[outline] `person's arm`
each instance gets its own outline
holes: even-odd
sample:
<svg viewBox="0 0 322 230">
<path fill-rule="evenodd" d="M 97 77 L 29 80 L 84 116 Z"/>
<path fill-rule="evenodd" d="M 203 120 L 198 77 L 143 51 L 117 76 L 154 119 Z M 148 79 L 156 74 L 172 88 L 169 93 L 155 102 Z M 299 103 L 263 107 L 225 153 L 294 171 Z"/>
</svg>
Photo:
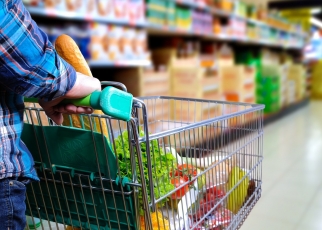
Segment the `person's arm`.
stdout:
<svg viewBox="0 0 322 230">
<path fill-rule="evenodd" d="M 47 113 L 50 110 L 54 110 L 72 113 L 87 112 L 90 111 L 70 106 L 64 108 L 60 107 L 58 108 L 54 107 L 65 98 L 79 98 L 87 95 L 95 90 L 99 90 L 100 86 L 97 79 L 91 78 L 86 79 L 75 71 L 68 63 L 58 56 L 53 46 L 49 41 L 47 36 L 44 32 L 40 30 L 36 24 L 31 18 L 29 13 L 25 8 L 20 0 L 0 0 L 0 82 L 6 89 L 26 97 L 35 97 L 41 99 L 41 104 Z"/>
<path fill-rule="evenodd" d="M 41 98 L 51 100 L 63 96 L 74 86 L 76 79 L 76 72 L 71 66 L 58 56 L 54 49 L 53 45 L 49 41 L 47 35 L 39 29 L 35 22 L 31 18 L 29 13 L 25 8 L 20 0 L 0 0 L 1 7 L 0 14 L 0 81 L 7 89 L 23 96 Z"/>
</svg>

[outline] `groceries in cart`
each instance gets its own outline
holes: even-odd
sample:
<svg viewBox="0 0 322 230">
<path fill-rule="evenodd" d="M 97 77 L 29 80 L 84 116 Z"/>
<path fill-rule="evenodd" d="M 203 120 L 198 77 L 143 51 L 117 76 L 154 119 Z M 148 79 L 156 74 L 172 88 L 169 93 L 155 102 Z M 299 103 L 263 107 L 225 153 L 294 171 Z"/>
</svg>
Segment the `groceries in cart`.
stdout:
<svg viewBox="0 0 322 230">
<path fill-rule="evenodd" d="M 200 135 L 203 128 L 192 126 L 188 132 L 187 125 L 182 122 L 182 126 L 168 132 L 153 133 L 153 123 L 141 123 L 144 107 L 140 100 L 134 98 L 133 114 L 138 117 L 126 122 L 109 116 L 101 115 L 98 124 L 95 119 L 90 119 L 92 130 L 70 127 L 35 124 L 25 124 L 23 139 L 34 155 L 37 171 L 41 179 L 40 183 L 32 183 L 27 193 L 29 209 L 26 214 L 34 217 L 52 221 L 75 227 L 98 229 L 203 229 L 236 229 L 260 197 L 261 177 L 261 151 L 257 152 L 261 144 L 257 140 L 259 127 L 247 128 L 249 135 L 228 145 L 223 143 L 226 137 L 219 133 L 211 138 L 217 146 L 212 146 L 202 141 L 191 140 L 191 135 Z M 100 127 L 102 119 L 107 123 L 108 137 L 94 130 L 95 125 Z M 26 107 L 26 113 L 35 112 L 37 117 L 41 117 L 42 110 Z M 158 97 L 153 99 L 162 100 L 166 107 L 174 100 L 184 100 Z M 225 127 L 234 128 L 224 123 L 215 125 L 219 130 Z M 206 129 L 214 129 L 214 124 L 199 124 Z M 98 115 L 85 115 L 93 118 Z M 151 133 L 147 128 L 151 127 Z"/>
</svg>

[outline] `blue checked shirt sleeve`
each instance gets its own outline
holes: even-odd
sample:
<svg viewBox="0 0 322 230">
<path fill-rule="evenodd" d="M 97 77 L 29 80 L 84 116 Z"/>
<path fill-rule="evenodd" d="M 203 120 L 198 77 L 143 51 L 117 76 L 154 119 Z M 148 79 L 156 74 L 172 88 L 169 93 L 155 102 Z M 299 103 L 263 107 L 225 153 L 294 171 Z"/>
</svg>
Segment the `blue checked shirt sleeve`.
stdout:
<svg viewBox="0 0 322 230">
<path fill-rule="evenodd" d="M 8 90 L 26 97 L 31 97 L 42 98 L 47 100 L 51 100 L 64 95 L 74 86 L 76 78 L 76 71 L 56 53 L 53 46 L 49 41 L 46 34 L 38 28 L 36 24 L 31 18 L 29 13 L 25 8 L 20 0 L 0 0 L 0 84 L 4 85 Z"/>
</svg>

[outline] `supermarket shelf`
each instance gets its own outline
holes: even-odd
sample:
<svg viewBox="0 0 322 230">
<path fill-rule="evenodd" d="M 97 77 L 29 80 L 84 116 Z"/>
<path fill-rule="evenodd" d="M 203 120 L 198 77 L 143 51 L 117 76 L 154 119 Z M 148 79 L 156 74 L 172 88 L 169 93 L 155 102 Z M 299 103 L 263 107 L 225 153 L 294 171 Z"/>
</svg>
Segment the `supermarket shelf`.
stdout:
<svg viewBox="0 0 322 230">
<path fill-rule="evenodd" d="M 148 33 L 152 35 L 170 35 L 191 36 L 195 36 L 210 40 L 232 42 L 236 42 L 246 44 L 263 45 L 263 46 L 279 48 L 288 49 L 302 49 L 302 46 L 289 46 L 281 44 L 277 42 L 258 40 L 245 37 L 235 37 L 222 34 L 207 34 L 200 31 L 195 31 L 179 29 L 175 27 L 162 26 L 145 23 L 133 23 L 127 20 L 116 20 L 107 18 L 97 17 L 93 17 L 89 15 L 82 15 L 78 13 L 72 12 L 64 12 L 53 9 L 45 9 L 38 7 L 27 6 L 28 11 L 33 15 L 55 18 L 67 19 L 83 21 L 90 21 L 106 23 L 130 26 L 143 27 L 147 28 Z M 201 7 L 210 8 L 206 6 L 202 6 L 202 4 L 194 3 L 193 2 L 189 3 L 180 1 L 182 4 L 199 5 L 194 7 L 203 8 Z M 106 66 L 124 66 L 129 65 L 122 62 L 119 64 L 103 64 Z M 221 15 L 228 14 L 232 15 L 233 14 L 216 9 L 212 9 Z M 140 60 L 139 64 L 128 64 L 131 66 L 145 66 L 150 64 L 143 64 Z M 98 65 L 95 61 L 94 67 L 103 65 L 100 62 Z"/>
<path fill-rule="evenodd" d="M 235 37 L 219 34 L 221 35 L 211 34 L 206 34 L 201 31 L 195 31 L 180 29 L 175 27 L 161 26 L 157 25 L 153 25 L 146 23 L 134 23 L 127 20 L 118 20 L 106 18 L 98 17 L 93 17 L 89 15 L 82 15 L 78 13 L 74 12 L 68 12 L 60 11 L 53 9 L 45 9 L 38 7 L 27 6 L 28 11 L 33 15 L 38 16 L 49 17 L 54 18 L 69 19 L 83 21 L 89 21 L 107 23 L 128 26 L 147 27 L 149 34 L 160 35 L 169 35 L 192 36 L 196 36 L 201 37 L 207 39 L 223 41 L 230 42 L 237 42 L 250 44 L 261 45 L 272 47 L 288 49 L 301 49 L 304 47 L 296 46 L 289 46 L 283 45 L 269 41 L 265 41 L 252 39 L 244 37 Z M 206 10 L 210 7 L 199 5 L 201 4 L 190 2 L 192 3 L 185 3 L 181 2 L 180 4 L 196 5 L 200 8 L 205 7 Z M 226 15 L 232 14 L 216 9 L 211 9 L 218 14 L 222 15 Z"/>
<path fill-rule="evenodd" d="M 309 103 L 309 98 L 307 98 L 297 103 L 291 105 L 285 108 L 284 108 L 278 112 L 273 114 L 265 115 L 264 118 L 264 125 L 266 125 L 284 117 L 285 116 L 290 114 L 303 107 L 308 105 Z"/>
<path fill-rule="evenodd" d="M 152 65 L 150 60 L 133 60 L 115 61 L 114 62 L 103 60 L 97 60 L 93 61 L 88 61 L 89 66 L 92 68 L 112 67 L 143 67 Z"/>
<path fill-rule="evenodd" d="M 304 48 L 302 46 L 288 45 L 282 44 L 279 42 L 275 42 L 263 40 L 261 40 L 245 37 L 238 37 L 230 36 L 223 34 L 207 34 L 200 31 L 195 31 L 180 29 L 176 29 L 175 27 L 163 26 L 159 25 L 149 24 L 147 28 L 148 33 L 152 35 L 166 35 L 189 36 L 195 36 L 200 37 L 207 40 L 212 40 L 230 42 L 234 42 L 246 44 L 261 45 L 269 47 L 277 48 L 290 49 L 296 49 L 300 50 Z"/>
<path fill-rule="evenodd" d="M 111 18 L 107 18 L 96 16 L 92 16 L 88 14 L 87 15 L 83 15 L 79 13 L 75 12 L 61 11 L 59 11 L 55 9 L 36 7 L 30 6 L 26 6 L 27 9 L 31 15 L 38 16 L 54 18 L 65 19 L 75 20 L 79 21 L 96 22 L 106 23 L 120 25 L 126 26 L 145 27 L 147 23 L 143 22 L 133 22 L 129 20 L 118 20 Z"/>
<path fill-rule="evenodd" d="M 245 20 L 247 23 L 252 24 L 259 26 L 264 26 L 269 27 L 272 29 L 300 36 L 305 37 L 308 36 L 304 33 L 296 32 L 283 29 L 272 26 L 269 25 L 264 22 L 255 19 L 247 18 L 244 17 L 231 12 L 224 11 L 213 7 L 210 7 L 203 3 L 190 1 L 186 0 L 176 0 L 176 3 L 179 5 L 190 7 L 192 8 L 204 10 L 214 15 L 222 17 L 232 17 L 240 19 Z"/>
</svg>

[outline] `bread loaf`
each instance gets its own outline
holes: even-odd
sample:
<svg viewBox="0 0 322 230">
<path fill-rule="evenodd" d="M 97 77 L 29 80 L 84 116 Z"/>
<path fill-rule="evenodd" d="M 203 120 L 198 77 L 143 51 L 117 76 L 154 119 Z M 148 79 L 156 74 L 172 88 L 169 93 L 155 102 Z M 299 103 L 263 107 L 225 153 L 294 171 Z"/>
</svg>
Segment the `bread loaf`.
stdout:
<svg viewBox="0 0 322 230">
<path fill-rule="evenodd" d="M 55 42 L 55 48 L 60 57 L 61 57 L 67 62 L 74 67 L 75 71 L 91 77 L 93 76 L 88 65 L 79 48 L 73 39 L 67 35 L 62 34 L 58 37 Z M 93 124 L 93 127 L 96 127 L 96 131 L 100 132 L 108 137 L 108 134 L 106 121 L 107 120 L 103 119 L 96 118 L 92 120 L 97 124 Z M 81 120 L 79 115 L 72 115 L 72 125 L 70 122 L 68 115 L 64 115 L 64 120 L 63 125 L 68 126 L 73 126 L 79 128 L 83 128 Z M 91 127 L 89 122 L 88 117 L 84 116 L 83 119 L 85 128 L 88 129 Z M 103 114 L 102 111 L 95 110 L 93 114 Z M 101 122 L 102 126 L 102 131 L 100 127 L 99 122 Z"/>
<path fill-rule="evenodd" d="M 63 34 L 58 37 L 55 42 L 55 48 L 60 57 L 61 57 L 67 62 L 71 65 L 73 66 L 76 71 L 85 75 L 93 77 L 92 76 L 92 74 L 88 65 L 77 45 L 73 39 L 67 35 Z"/>
</svg>

